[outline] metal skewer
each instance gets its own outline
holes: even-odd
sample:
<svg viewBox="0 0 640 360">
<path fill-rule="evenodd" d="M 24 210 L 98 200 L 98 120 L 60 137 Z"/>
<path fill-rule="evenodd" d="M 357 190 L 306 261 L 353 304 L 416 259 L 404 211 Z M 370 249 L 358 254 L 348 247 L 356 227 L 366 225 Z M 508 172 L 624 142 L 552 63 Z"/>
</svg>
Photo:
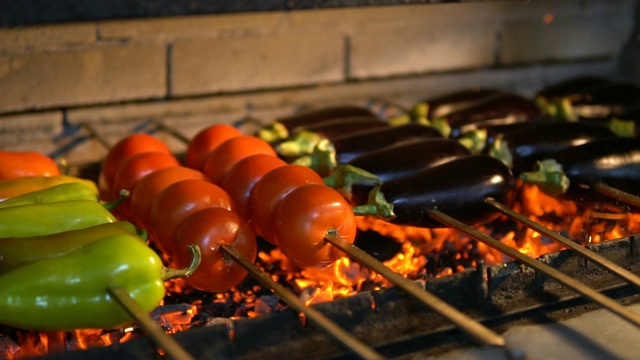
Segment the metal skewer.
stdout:
<svg viewBox="0 0 640 360">
<path fill-rule="evenodd" d="M 156 324 L 134 300 L 125 289 L 117 287 L 113 287 L 108 289 L 109 294 L 119 303 L 136 322 L 139 326 L 149 334 L 158 347 L 164 350 L 169 357 L 178 360 L 190 360 L 195 358 L 184 349 L 176 340 L 165 333 L 160 326 Z"/>
<path fill-rule="evenodd" d="M 269 287 L 294 309 L 313 321 L 328 335 L 332 337 L 348 349 L 352 351 L 364 359 L 373 360 L 383 359 L 386 358 L 335 324 L 321 313 L 314 309 L 305 305 L 296 295 L 279 284 L 240 253 L 232 246 L 228 245 L 222 245 L 221 249 L 235 261 L 245 269 L 258 281 L 264 286 Z"/>
<path fill-rule="evenodd" d="M 182 142 L 186 144 L 190 143 L 190 139 L 181 133 L 158 120 L 154 120 L 153 123 L 159 131 L 160 130 L 167 132 Z"/>
<path fill-rule="evenodd" d="M 613 262 L 578 244 L 570 239 L 565 237 L 560 234 L 549 229 L 523 215 L 516 212 L 492 198 L 488 198 L 484 201 L 493 206 L 504 214 L 527 225 L 528 227 L 557 241 L 589 260 L 597 264 L 640 289 L 640 277 Z"/>
<path fill-rule="evenodd" d="M 399 274 L 391 270 L 379 261 L 357 247 L 337 236 L 326 236 L 325 240 L 338 248 L 350 256 L 356 261 L 362 264 L 383 276 L 395 285 L 421 301 L 438 313 L 452 322 L 481 344 L 501 347 L 505 346 L 506 342 L 504 338 L 456 309 L 437 297 L 419 287 Z"/>
<path fill-rule="evenodd" d="M 640 197 L 634 195 L 629 193 L 610 186 L 603 183 L 594 185 L 594 189 L 602 194 L 618 199 L 628 204 L 638 207 L 640 207 Z"/>
<path fill-rule="evenodd" d="M 456 229 L 476 240 L 481 242 L 493 248 L 546 275 L 571 288 L 582 295 L 608 309 L 634 325 L 640 327 L 640 314 L 636 313 L 632 311 L 608 297 L 546 264 L 528 256 L 516 250 L 464 223 L 438 210 L 426 209 L 425 211 L 433 218 L 448 226 Z"/>
</svg>

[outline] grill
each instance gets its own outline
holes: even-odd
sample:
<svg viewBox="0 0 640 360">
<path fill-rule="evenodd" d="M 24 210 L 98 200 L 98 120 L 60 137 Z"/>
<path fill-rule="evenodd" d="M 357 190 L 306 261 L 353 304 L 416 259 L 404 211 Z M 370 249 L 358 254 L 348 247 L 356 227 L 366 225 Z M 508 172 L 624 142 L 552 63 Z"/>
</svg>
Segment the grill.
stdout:
<svg viewBox="0 0 640 360">
<path fill-rule="evenodd" d="M 72 174 L 97 180 L 100 160 L 115 140 L 134 132 L 150 132 L 166 141 L 179 155 L 195 132 L 211 122 L 232 123 L 250 134 L 272 118 L 310 108 L 347 102 L 371 109 L 386 120 L 402 114 L 425 95 L 472 87 L 494 87 L 529 95 L 549 83 L 583 73 L 637 82 L 635 24 L 636 1 L 624 2 L 621 10 L 605 2 L 537 2 L 533 10 L 522 10 L 516 3 L 422 4 L 398 5 L 394 3 L 313 5 L 294 2 L 258 8 L 221 4 L 216 9 L 196 0 L 190 8 L 147 5 L 136 10 L 108 8 L 102 13 L 75 5 L 31 17 L 0 17 L 4 39 L 13 39 L 2 51 L 9 76 L 0 76 L 0 90 L 12 87 L 22 59 L 29 65 L 41 56 L 53 64 L 87 42 L 81 35 L 67 36 L 58 49 L 38 43 L 37 30 L 50 31 L 49 26 L 98 39 L 95 47 L 79 54 L 106 60 L 107 73 L 117 52 L 99 53 L 115 44 L 142 48 L 141 57 L 155 52 L 153 44 L 162 43 L 162 70 L 171 74 L 159 81 L 164 90 L 143 89 L 132 96 L 126 87 L 140 88 L 131 82 L 120 86 L 98 75 L 105 87 L 112 87 L 114 95 L 84 95 L 41 66 L 31 66 L 33 81 L 59 81 L 78 101 L 63 94 L 28 95 L 19 85 L 15 93 L 0 101 L 0 149 L 39 149 L 58 159 Z M 259 359 L 278 356 L 294 359 L 413 358 L 523 358 L 550 357 L 632 358 L 638 351 L 640 264 L 638 235 L 626 234 L 617 239 L 582 246 L 488 198 L 487 203 L 502 213 L 501 222 L 532 228 L 548 243 L 564 242 L 566 250 L 554 251 L 535 260 L 502 243 L 502 228 L 473 228 L 437 210 L 429 210 L 429 215 L 454 230 L 466 243 L 481 244 L 502 254 L 503 260 L 490 265 L 479 259 L 471 267 L 457 266 L 452 275 L 426 273 L 407 282 L 374 257 L 385 251 L 398 252 L 398 244 L 373 231 L 362 231 L 354 248 L 335 239 L 326 239 L 344 251 L 353 262 L 386 279 L 385 289 L 366 288 L 354 295 L 309 306 L 272 279 L 272 273 L 245 263 L 251 274 L 240 287 L 261 290 L 256 296 L 264 302 L 287 303 L 291 307 L 253 318 L 234 317 L 238 308 L 222 309 L 184 332 L 176 328 L 192 321 L 194 305 L 179 296 L 137 322 L 132 340 L 117 343 L 127 335 L 123 329 L 107 333 L 115 344 L 76 351 L 78 343 L 73 334 L 48 333 L 49 349 L 46 359 L 179 357 L 183 349 L 196 358 Z M 308 21 L 304 33 L 314 40 L 322 39 L 308 29 L 339 27 L 348 35 L 339 37 L 343 65 L 337 70 L 315 69 L 316 78 L 277 80 L 253 73 L 257 81 L 238 75 L 236 81 L 220 76 L 220 87 L 203 82 L 186 69 L 190 60 L 197 64 L 199 53 L 186 55 L 182 52 L 206 44 L 196 30 L 184 41 L 171 37 L 182 32 L 158 30 L 189 14 L 196 29 L 212 21 L 217 45 L 227 45 L 260 32 L 258 38 L 267 41 L 273 36 L 298 39 L 273 25 L 249 27 L 248 22 L 269 23 L 284 9 L 293 13 L 279 20 L 284 24 Z M 459 41 L 461 49 L 448 65 L 437 64 L 426 68 L 404 58 L 395 67 L 393 59 L 367 60 L 364 49 L 388 31 L 405 41 L 402 32 L 392 30 L 406 10 L 417 14 L 405 19 L 424 38 L 434 29 L 415 25 L 444 16 L 459 15 L 444 43 L 433 38 L 425 43 L 440 51 Z M 555 23 L 569 39 L 582 37 L 569 24 L 575 25 L 603 48 L 596 50 L 558 41 L 568 49 L 563 53 L 547 34 L 547 43 L 509 52 L 509 45 L 528 39 L 526 31 Z M 455 35 L 466 19 L 476 32 L 496 25 L 494 18 L 502 19 L 489 54 L 478 55 L 471 32 Z M 606 188 L 596 190 L 637 206 L 637 199 Z M 367 37 L 357 30 L 358 17 L 377 16 L 377 24 L 366 23 Z M 101 20 L 94 34 L 83 33 L 83 26 Z M 2 335 L 4 349 L 15 345 L 12 336 Z M 232 27 L 225 22 L 236 15 L 243 26 Z M 608 17 L 626 14 L 617 25 L 611 25 Z M 444 244 L 438 254 L 462 250 Z M 211 20 L 205 16 L 211 14 L 236 13 Z M 238 257 L 230 246 L 223 251 L 231 258 Z M 200 301 L 216 303 L 214 294 Z M 304 14 L 314 13 L 322 17 L 316 21 Z M 334 22 L 344 14 L 347 25 Z M 235 58 L 226 65 L 231 67 L 243 59 Z M 534 11 L 543 16 L 526 16 L 526 11 Z M 476 60 L 458 62 L 464 55 Z M 335 59 L 329 56 L 321 59 L 328 64 Z M 261 47 L 255 41 L 242 46 Z M 556 335 L 550 347 L 548 333 Z M 586 322 L 593 329 L 582 332 Z M 263 52 L 268 65 L 270 52 Z M 147 67 L 156 67 L 151 57 Z M 165 328 L 157 335 L 158 323 Z M 87 73 L 96 70 L 88 64 Z"/>
</svg>

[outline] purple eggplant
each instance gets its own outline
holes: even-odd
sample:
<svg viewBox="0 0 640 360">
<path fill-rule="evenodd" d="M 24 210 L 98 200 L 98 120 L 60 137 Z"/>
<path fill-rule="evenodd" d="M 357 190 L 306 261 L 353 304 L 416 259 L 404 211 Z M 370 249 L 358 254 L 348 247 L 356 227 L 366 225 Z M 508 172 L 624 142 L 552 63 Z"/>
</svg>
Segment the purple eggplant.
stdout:
<svg viewBox="0 0 640 360">
<path fill-rule="evenodd" d="M 556 82 L 544 88 L 538 92 L 536 96 L 544 99 L 547 101 L 551 101 L 556 98 L 575 97 L 576 95 L 585 94 L 602 87 L 610 85 L 611 81 L 605 78 L 597 76 L 585 75 L 587 76 L 578 76 Z"/>
<path fill-rule="evenodd" d="M 634 138 L 610 138 L 591 142 L 581 145 L 567 148 L 556 153 L 551 158 L 538 162 L 534 171 L 521 174 L 520 177 L 524 182 L 537 185 L 546 193 L 553 196 L 563 195 L 568 198 L 582 202 L 593 202 L 601 199 L 593 188 L 597 184 L 604 184 L 635 195 L 640 195 L 640 139 Z"/>
<path fill-rule="evenodd" d="M 516 190 L 516 181 L 510 169 L 502 162 L 494 158 L 482 155 L 472 155 L 453 160 L 417 173 L 413 175 L 385 182 L 371 191 L 369 204 L 353 208 L 359 214 L 377 214 L 381 217 L 389 217 L 388 222 L 400 225 L 430 228 L 441 228 L 446 226 L 430 217 L 425 210 L 437 209 L 471 226 L 476 226 L 492 221 L 500 215 L 496 209 L 485 202 L 486 198 L 492 198 L 508 206 L 514 201 Z"/>
<path fill-rule="evenodd" d="M 495 89 L 465 89 L 426 99 L 421 103 L 427 105 L 428 108 L 426 113 L 427 119 L 433 119 L 445 117 L 449 114 L 474 105 L 491 97 L 500 96 L 505 93 L 503 91 Z"/>
<path fill-rule="evenodd" d="M 606 126 L 575 122 L 535 122 L 495 135 L 493 141 L 486 150 L 486 154 L 498 158 L 507 164 L 516 175 L 531 170 L 537 161 L 542 160 L 563 149 L 603 139 L 616 138 L 616 134 Z"/>
<path fill-rule="evenodd" d="M 302 126 L 309 126 L 331 120 L 351 117 L 376 116 L 371 110 L 365 107 L 347 105 L 326 107 L 306 111 L 277 119 L 258 131 L 257 136 L 270 143 L 275 143 L 289 137 L 291 132 L 295 129 Z"/>
</svg>

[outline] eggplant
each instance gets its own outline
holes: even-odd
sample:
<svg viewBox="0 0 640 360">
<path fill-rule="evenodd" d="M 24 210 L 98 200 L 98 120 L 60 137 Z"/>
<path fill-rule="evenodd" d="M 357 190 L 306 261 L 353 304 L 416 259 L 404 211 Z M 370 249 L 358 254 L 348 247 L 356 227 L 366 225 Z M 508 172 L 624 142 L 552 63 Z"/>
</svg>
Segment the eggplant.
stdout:
<svg viewBox="0 0 640 360">
<path fill-rule="evenodd" d="M 534 102 L 522 96 L 511 93 L 503 93 L 498 95 L 489 97 L 472 105 L 450 113 L 444 117 L 451 129 L 450 137 L 457 138 L 470 131 L 489 126 L 500 125 L 531 121 L 541 119 L 539 108 Z M 436 122 L 437 118 L 432 120 Z"/>
<path fill-rule="evenodd" d="M 258 131 L 257 136 L 270 143 L 274 143 L 280 141 L 289 137 L 291 132 L 296 128 L 303 126 L 308 126 L 336 119 L 352 117 L 371 116 L 376 116 L 371 110 L 365 107 L 346 105 L 341 105 L 309 110 L 296 114 L 276 119 Z"/>
<path fill-rule="evenodd" d="M 338 137 L 360 133 L 373 129 L 386 128 L 390 127 L 391 125 L 375 116 L 357 116 L 353 117 L 339 118 L 312 125 L 297 127 L 290 137 L 286 140 L 274 146 L 276 150 L 281 156 L 290 157 L 295 157 L 310 154 L 321 139 L 326 139 L 330 141 Z"/>
<path fill-rule="evenodd" d="M 593 188 L 597 184 L 605 184 L 634 195 L 640 195 L 640 139 L 634 138 L 610 138 L 591 142 L 581 145 L 567 148 L 557 152 L 551 157 L 537 163 L 534 171 L 522 173 L 519 177 L 526 183 L 538 185 L 544 192 L 552 196 L 561 196 L 584 203 L 591 203 L 602 200 Z"/>
<path fill-rule="evenodd" d="M 445 117 L 449 114 L 471 106 L 488 98 L 496 96 L 500 96 L 505 93 L 501 90 L 488 88 L 490 89 L 465 89 L 452 92 L 439 96 L 426 99 L 421 102 L 427 105 L 428 109 L 426 115 L 428 119 L 433 119 Z"/>
<path fill-rule="evenodd" d="M 425 139 L 401 144 L 366 153 L 351 160 L 347 164 L 364 170 L 376 176 L 383 182 L 390 181 L 402 177 L 408 176 L 420 171 L 452 160 L 457 158 L 471 155 L 470 151 L 456 140 L 439 138 L 429 138 Z"/>
<path fill-rule="evenodd" d="M 580 76 L 574 77 L 553 83 L 553 84 L 544 88 L 535 95 L 549 102 L 556 98 L 572 97 L 578 94 L 584 94 L 604 86 L 610 85 L 612 82 L 605 78 L 597 76 L 585 75 L 587 76 Z"/>
<path fill-rule="evenodd" d="M 536 162 L 542 160 L 563 149 L 603 139 L 617 138 L 617 134 L 605 126 L 601 125 L 573 122 L 557 122 L 535 122 L 495 135 L 495 139 L 486 150 L 486 154 L 498 158 L 511 168 L 515 175 L 532 169 Z"/>
<path fill-rule="evenodd" d="M 500 214 L 496 209 L 485 202 L 486 198 L 492 198 L 509 207 L 515 198 L 516 190 L 516 181 L 510 169 L 502 162 L 492 157 L 481 155 L 465 156 L 422 171 L 410 176 L 396 179 L 383 183 L 371 191 L 368 204 L 353 209 L 360 215 L 367 214 L 376 214 L 394 224 L 429 228 L 441 228 L 446 226 L 430 217 L 425 210 L 437 209 L 471 226 L 481 225 L 497 218 Z"/>
</svg>

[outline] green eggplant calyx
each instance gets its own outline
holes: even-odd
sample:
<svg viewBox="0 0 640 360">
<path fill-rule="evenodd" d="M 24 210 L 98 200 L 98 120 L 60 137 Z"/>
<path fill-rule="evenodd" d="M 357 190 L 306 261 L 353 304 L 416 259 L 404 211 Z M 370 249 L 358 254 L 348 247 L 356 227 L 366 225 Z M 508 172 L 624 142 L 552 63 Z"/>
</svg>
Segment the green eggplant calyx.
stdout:
<svg viewBox="0 0 640 360">
<path fill-rule="evenodd" d="M 426 103 L 419 103 L 413 107 L 409 112 L 410 117 L 415 120 L 418 119 L 423 119 L 421 118 L 427 119 L 428 117 L 429 105 Z"/>
<path fill-rule="evenodd" d="M 564 173 L 562 169 L 562 165 L 551 159 L 545 159 L 547 160 L 538 161 L 533 172 L 525 172 L 520 175 L 520 178 L 524 183 L 536 185 L 545 193 L 551 196 L 556 196 L 564 194 L 569 189 L 570 181 Z"/>
<path fill-rule="evenodd" d="M 394 117 L 390 118 L 388 121 L 389 124 L 395 126 L 407 124 L 411 122 L 411 118 L 409 114 L 404 114 Z"/>
<path fill-rule="evenodd" d="M 513 157 L 509 148 L 508 142 L 502 139 L 496 139 L 493 144 L 489 147 L 488 151 L 488 155 L 497 159 L 501 161 L 511 169 L 513 162 Z"/>
<path fill-rule="evenodd" d="M 199 246 L 195 245 L 189 245 L 188 248 L 192 256 L 191 261 L 185 268 L 177 269 L 163 267 L 163 271 L 161 277 L 163 281 L 181 277 L 188 277 L 192 275 L 199 265 L 201 261 L 201 250 Z"/>
<path fill-rule="evenodd" d="M 571 122 L 575 122 L 578 121 L 578 117 L 574 110 L 572 102 L 569 98 L 560 98 L 555 101 L 557 112 L 557 116 L 564 120 Z"/>
<path fill-rule="evenodd" d="M 291 139 L 276 145 L 276 151 L 283 156 L 298 156 L 307 155 L 313 152 L 313 150 L 322 138 L 320 134 L 313 132 L 303 130 L 296 133 Z"/>
<path fill-rule="evenodd" d="M 432 126 L 441 133 L 444 138 L 449 138 L 451 134 L 452 130 L 451 126 L 446 118 L 436 118 L 431 121 Z"/>
<path fill-rule="evenodd" d="M 257 132 L 257 136 L 261 139 L 271 144 L 272 144 L 285 139 L 289 137 L 289 132 L 287 128 L 281 123 L 276 121 L 264 127 Z"/>
<path fill-rule="evenodd" d="M 487 133 L 486 129 L 475 129 L 477 130 L 472 130 L 465 133 L 460 137 L 458 141 L 464 146 L 468 148 L 473 154 L 480 154 L 484 150 L 486 143 L 487 137 Z"/>
<path fill-rule="evenodd" d="M 635 126 L 635 122 L 631 120 L 625 120 L 614 118 L 608 122 L 607 127 L 619 137 L 627 137 L 631 138 L 635 137 L 636 131 Z"/>
<path fill-rule="evenodd" d="M 292 163 L 309 167 L 322 176 L 326 176 L 331 173 L 336 166 L 337 166 L 336 153 L 334 146 L 328 139 L 321 139 L 316 146 L 311 154 L 300 157 L 292 162 Z"/>
<path fill-rule="evenodd" d="M 381 191 L 380 186 L 376 186 L 369 194 L 368 204 L 366 204 L 353 207 L 354 214 L 357 216 L 371 216 L 385 220 L 390 220 L 396 217 L 393 204 L 387 202 L 384 195 Z"/>
<path fill-rule="evenodd" d="M 352 189 L 354 185 L 373 186 L 378 186 L 382 184 L 382 181 L 375 175 L 363 169 L 347 164 L 343 164 L 336 167 L 330 176 L 323 178 L 324 183 L 328 186 L 335 189 L 343 195 L 348 200 L 352 200 Z"/>
<path fill-rule="evenodd" d="M 535 102 L 538 107 L 543 114 L 547 116 L 552 118 L 556 118 L 558 117 L 557 110 L 553 103 L 549 102 L 545 97 L 541 96 L 537 96 L 535 99 Z"/>
<path fill-rule="evenodd" d="M 102 205 L 108 210 L 112 210 L 116 208 L 126 201 L 130 196 L 130 191 L 126 189 L 121 189 L 119 192 L 119 197 L 116 199 L 112 201 L 106 202 L 101 202 Z"/>
</svg>

